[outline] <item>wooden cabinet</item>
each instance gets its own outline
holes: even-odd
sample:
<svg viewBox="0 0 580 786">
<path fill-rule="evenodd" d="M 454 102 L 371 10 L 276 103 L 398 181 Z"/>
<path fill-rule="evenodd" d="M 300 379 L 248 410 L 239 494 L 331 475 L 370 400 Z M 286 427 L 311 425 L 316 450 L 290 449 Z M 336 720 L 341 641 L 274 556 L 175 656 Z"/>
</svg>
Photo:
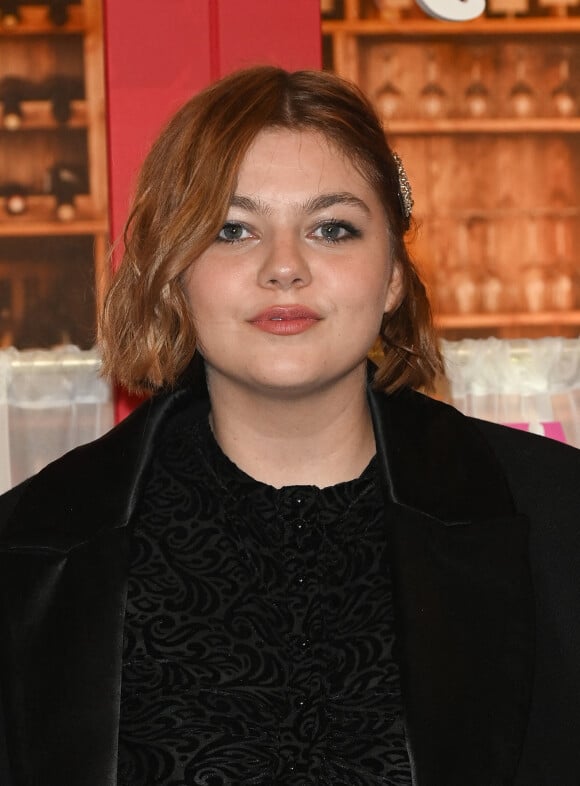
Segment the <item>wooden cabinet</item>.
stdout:
<svg viewBox="0 0 580 786">
<path fill-rule="evenodd" d="M 580 332 L 580 61 L 580 16 L 560 17 L 539 6 L 531 9 L 538 14 L 515 18 L 483 17 L 463 24 L 430 19 L 411 3 L 402 12 L 390 7 L 380 17 L 377 4 L 366 0 L 344 0 L 343 19 L 323 21 L 325 66 L 359 84 L 379 109 L 391 144 L 403 157 L 414 191 L 417 229 L 412 240 L 414 253 L 430 291 L 438 325 L 447 337 L 495 335 L 505 336 L 576 335 Z"/>
<path fill-rule="evenodd" d="M 45 346 L 69 341 L 85 348 L 94 343 L 96 303 L 107 276 L 106 258 L 108 239 L 102 17 L 100 0 L 77 0 L 64 5 L 18 3 L 18 17 L 0 15 L 0 345 Z"/>
</svg>

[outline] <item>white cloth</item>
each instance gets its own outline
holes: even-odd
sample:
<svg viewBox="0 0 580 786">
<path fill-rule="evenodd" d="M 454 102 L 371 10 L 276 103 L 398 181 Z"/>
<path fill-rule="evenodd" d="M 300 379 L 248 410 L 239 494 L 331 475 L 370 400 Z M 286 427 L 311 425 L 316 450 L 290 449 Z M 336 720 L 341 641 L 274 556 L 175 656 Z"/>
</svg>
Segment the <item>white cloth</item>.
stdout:
<svg viewBox="0 0 580 786">
<path fill-rule="evenodd" d="M 442 341 L 441 345 L 450 392 L 450 401 L 464 413 L 483 419 L 505 424 L 524 424 L 531 432 L 551 435 L 549 424 L 560 424 L 567 443 L 580 448 L 580 340 L 556 337 L 537 339 L 466 339 L 454 342 Z"/>
<path fill-rule="evenodd" d="M 113 426 L 113 406 L 110 386 L 99 376 L 100 360 L 96 350 L 83 351 L 73 346 L 64 346 L 49 350 L 29 350 L 19 351 L 13 348 L 0 350 L 0 493 L 39 470 L 51 461 L 72 448 L 96 438 Z"/>
</svg>

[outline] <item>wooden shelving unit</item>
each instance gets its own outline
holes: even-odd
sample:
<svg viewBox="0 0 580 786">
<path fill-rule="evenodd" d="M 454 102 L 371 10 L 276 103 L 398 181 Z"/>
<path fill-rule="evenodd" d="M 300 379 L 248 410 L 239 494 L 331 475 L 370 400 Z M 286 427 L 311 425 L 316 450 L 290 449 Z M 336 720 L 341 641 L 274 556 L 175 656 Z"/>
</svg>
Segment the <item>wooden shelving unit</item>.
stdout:
<svg viewBox="0 0 580 786">
<path fill-rule="evenodd" d="M 394 120 L 389 123 L 389 134 L 394 135 L 489 134 L 572 134 L 576 135 L 580 133 L 580 117 L 572 118 L 548 118 L 540 117 L 523 120 L 516 118 L 441 118 L 434 120 Z"/>
<path fill-rule="evenodd" d="M 386 35 L 393 37 L 431 38 L 500 35 L 508 36 L 557 34 L 572 35 L 580 32 L 580 17 L 538 17 L 492 18 L 482 17 L 469 21 L 459 23 L 433 19 L 417 15 L 411 18 L 388 21 L 380 18 L 361 19 L 355 18 L 323 21 L 323 35 L 338 36 L 346 35 L 369 36 Z"/>
<path fill-rule="evenodd" d="M 492 314 L 486 313 L 474 313 L 467 315 L 458 314 L 446 315 L 438 315 L 435 320 L 437 326 L 442 329 L 465 329 L 487 327 L 538 326 L 549 326 L 555 323 L 563 325 L 580 326 L 580 310 L 560 312 L 553 311 L 549 312 L 497 313 Z"/>
<path fill-rule="evenodd" d="M 402 155 L 413 187 L 417 228 L 411 242 L 413 252 L 429 288 L 439 329 L 450 338 L 471 335 L 527 336 L 580 335 L 580 16 L 552 16 L 535 5 L 530 16 L 514 18 L 484 17 L 464 23 L 445 22 L 426 17 L 413 2 L 405 12 L 382 19 L 372 0 L 341 0 L 341 18 L 323 20 L 324 66 L 357 83 L 366 92 L 382 115 L 391 146 Z"/>
<path fill-rule="evenodd" d="M 20 102 L 23 116 L 18 131 L 24 131 L 34 129 L 48 130 L 62 127 L 55 119 L 53 115 L 50 102 L 41 100 L 35 101 L 25 101 Z M 71 108 L 71 116 L 65 125 L 70 128 L 88 128 L 87 106 L 85 100 L 74 100 L 70 102 Z M 2 126 L 3 120 L 3 112 L 0 116 L 0 127 Z"/>
<path fill-rule="evenodd" d="M 55 220 L 55 213 L 54 198 L 49 196 L 32 196 L 27 199 L 28 205 L 26 211 L 22 215 L 11 216 L 9 220 L 3 220 L 0 224 L 0 237 L 28 237 L 90 235 L 106 234 L 108 228 L 106 220 L 95 208 L 91 197 L 81 195 L 75 199 L 75 218 L 69 221 Z"/>
<path fill-rule="evenodd" d="M 74 34 L 85 34 L 88 27 L 88 18 L 92 9 L 87 14 L 87 7 L 91 4 L 82 2 L 71 4 L 68 8 L 68 19 L 64 25 L 55 25 L 49 20 L 47 5 L 36 4 L 32 3 L 20 6 L 20 21 L 16 24 L 7 24 L 0 19 L 0 37 L 6 37 L 11 38 L 15 36 L 46 35 L 50 36 Z"/>
<path fill-rule="evenodd" d="M 20 20 L 15 24 L 6 24 L 0 18 L 0 346 L 49 346 L 61 342 L 71 342 L 87 349 L 94 341 L 96 307 L 108 277 L 107 182 L 102 13 L 100 0 L 78 0 L 67 5 L 68 20 L 62 25 L 52 23 L 47 4 L 29 3 L 20 6 Z M 15 127 L 4 123 L 6 109 L 1 87 L 8 80 L 17 80 L 40 93 L 55 79 L 72 81 L 82 86 L 82 95 L 70 101 L 70 117 L 63 123 L 56 119 L 52 100 L 25 95 L 19 103 L 20 121 Z M 74 201 L 73 215 L 60 216 L 51 184 L 51 172 L 58 164 L 83 173 Z M 6 194 L 15 185 L 22 187 L 25 203 L 25 212 L 14 215 L 7 208 Z M 54 315 L 53 324 L 49 325 L 40 315 Z"/>
</svg>

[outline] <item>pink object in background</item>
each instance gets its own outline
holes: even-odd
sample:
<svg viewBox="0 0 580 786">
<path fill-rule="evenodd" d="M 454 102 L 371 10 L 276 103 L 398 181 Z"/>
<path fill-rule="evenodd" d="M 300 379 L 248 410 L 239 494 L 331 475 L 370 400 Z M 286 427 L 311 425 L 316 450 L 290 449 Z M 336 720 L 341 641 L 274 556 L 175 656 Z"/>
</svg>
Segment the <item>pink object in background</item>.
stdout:
<svg viewBox="0 0 580 786">
<path fill-rule="evenodd" d="M 567 442 L 561 423 L 556 421 L 552 421 L 548 422 L 542 422 L 533 425 L 540 426 L 543 431 L 543 436 L 565 443 Z M 507 423 L 503 425 L 530 432 L 531 429 L 534 433 L 539 433 L 542 435 L 538 428 L 530 429 L 530 423 Z"/>
</svg>

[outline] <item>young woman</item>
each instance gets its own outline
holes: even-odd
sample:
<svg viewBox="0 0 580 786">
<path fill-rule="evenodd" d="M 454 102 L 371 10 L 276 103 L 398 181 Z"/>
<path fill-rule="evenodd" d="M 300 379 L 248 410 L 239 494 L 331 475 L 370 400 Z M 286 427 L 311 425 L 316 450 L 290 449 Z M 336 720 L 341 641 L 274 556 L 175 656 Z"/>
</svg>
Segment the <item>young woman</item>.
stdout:
<svg viewBox="0 0 580 786">
<path fill-rule="evenodd" d="M 154 392 L 151 398 L 107 436 L 60 459 L 1 499 L 0 564 L 2 699 L 5 725 L 4 784 L 56 786 L 283 784 L 459 786 L 570 786 L 578 784 L 580 701 L 577 568 L 580 463 L 577 450 L 470 418 L 413 390 L 429 384 L 440 365 L 425 292 L 404 245 L 413 202 L 402 164 L 390 149 L 372 107 L 355 88 L 328 74 L 259 67 L 231 75 L 194 98 L 167 125 L 144 164 L 125 238 L 125 256 L 108 296 L 100 325 L 105 370 L 129 389 Z M 366 361 L 379 336 L 383 356 L 377 369 Z"/>
</svg>

